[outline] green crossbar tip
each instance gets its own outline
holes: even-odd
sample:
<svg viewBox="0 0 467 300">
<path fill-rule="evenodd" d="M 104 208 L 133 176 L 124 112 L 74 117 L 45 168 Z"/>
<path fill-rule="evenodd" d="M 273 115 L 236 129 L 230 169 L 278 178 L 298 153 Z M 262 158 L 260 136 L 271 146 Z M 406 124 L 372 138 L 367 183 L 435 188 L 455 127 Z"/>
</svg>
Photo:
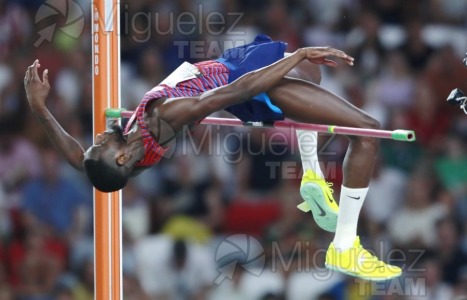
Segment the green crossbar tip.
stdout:
<svg viewBox="0 0 467 300">
<path fill-rule="evenodd" d="M 416 140 L 415 133 L 414 131 L 406 130 L 402 130 L 398 129 L 400 130 L 394 130 L 391 135 L 392 139 L 400 141 L 414 141 Z"/>
<path fill-rule="evenodd" d="M 105 116 L 111 118 L 121 118 L 121 113 L 127 109 L 121 108 L 118 109 L 114 108 L 109 108 L 105 110 Z"/>
</svg>

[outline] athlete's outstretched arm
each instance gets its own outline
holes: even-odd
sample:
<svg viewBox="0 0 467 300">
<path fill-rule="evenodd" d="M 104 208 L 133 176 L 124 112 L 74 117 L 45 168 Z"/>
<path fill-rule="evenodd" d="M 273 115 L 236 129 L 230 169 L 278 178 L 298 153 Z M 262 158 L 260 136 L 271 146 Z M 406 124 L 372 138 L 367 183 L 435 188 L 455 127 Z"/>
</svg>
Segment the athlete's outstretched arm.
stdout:
<svg viewBox="0 0 467 300">
<path fill-rule="evenodd" d="M 24 80 L 26 94 L 32 111 L 39 121 L 50 139 L 56 148 L 74 168 L 83 171 L 83 158 L 84 150 L 81 145 L 62 128 L 46 107 L 45 102 L 50 89 L 50 85 L 48 79 L 48 70 L 45 70 L 43 74 L 43 79 L 42 82 L 38 74 L 38 69 L 40 66 L 38 59 L 27 69 Z"/>
<path fill-rule="evenodd" d="M 248 73 L 238 79 L 231 84 L 233 89 L 244 91 L 246 94 L 243 100 L 247 100 L 260 93 L 267 91 L 278 84 L 288 73 L 302 61 L 307 60 L 315 64 L 323 64 L 333 67 L 338 66 L 336 62 L 327 58 L 328 56 L 332 56 L 340 58 L 350 65 L 353 65 L 353 58 L 349 56 L 342 51 L 329 47 L 309 47 L 299 49 L 292 54 L 287 56 L 280 60 L 266 67 Z M 210 93 L 204 93 L 203 97 L 208 96 Z"/>
<path fill-rule="evenodd" d="M 338 57 L 348 64 L 353 66 L 353 58 L 349 56 L 342 51 L 328 47 L 309 47 L 300 49 L 278 61 L 266 67 L 247 73 L 228 85 L 208 91 L 197 97 L 187 98 L 169 99 L 163 103 L 163 105 L 155 106 L 157 111 L 154 115 L 168 123 L 172 129 L 176 132 L 184 126 L 193 123 L 229 106 L 246 101 L 261 93 L 269 90 L 279 84 L 284 77 L 296 66 L 302 61 L 307 60 L 315 64 L 322 64 L 334 67 L 338 64 L 326 57 L 331 56 Z"/>
</svg>

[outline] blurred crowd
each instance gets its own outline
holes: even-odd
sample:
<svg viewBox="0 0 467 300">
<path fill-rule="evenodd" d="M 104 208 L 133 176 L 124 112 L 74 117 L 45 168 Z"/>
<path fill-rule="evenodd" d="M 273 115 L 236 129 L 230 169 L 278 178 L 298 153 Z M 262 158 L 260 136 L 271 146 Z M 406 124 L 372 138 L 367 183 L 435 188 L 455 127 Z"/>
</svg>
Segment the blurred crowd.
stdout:
<svg viewBox="0 0 467 300">
<path fill-rule="evenodd" d="M 460 88 L 467 92 L 467 70 L 461 61 L 467 47 L 467 0 L 198 0 L 121 0 L 122 106 L 132 110 L 147 91 L 160 82 L 183 61 L 195 62 L 214 58 L 227 48 L 250 42 L 260 32 L 287 43 L 289 53 L 303 46 L 331 46 L 344 50 L 357 59 L 354 67 L 322 68 L 322 86 L 343 97 L 378 119 L 385 129 L 413 129 L 418 141 L 411 143 L 382 140 L 379 157 L 359 224 L 361 242 L 384 260 L 403 266 L 405 275 L 389 282 L 373 284 L 324 270 L 324 252 L 333 236 L 317 227 L 310 215 L 295 209 L 300 202 L 301 163 L 294 132 L 269 130 L 198 126 L 178 139 L 168 159 L 131 181 L 123 192 L 123 282 L 125 299 L 446 299 L 467 294 L 467 118 L 458 107 L 450 107 L 445 100 L 452 89 Z M 91 0 L 46 1 L 24 0 L 1 0 L 0 5 L 0 300 L 84 300 L 93 299 L 93 269 L 92 189 L 86 178 L 66 164 L 53 148 L 28 106 L 22 79 L 28 66 L 38 57 L 43 69 L 48 68 L 52 87 L 46 105 L 67 131 L 84 145 L 92 144 Z M 337 200 L 342 181 L 342 161 L 348 144 L 345 137 L 320 135 L 319 152 L 322 169 L 333 186 Z M 54 29 L 51 36 L 45 34 L 44 28 Z"/>
</svg>

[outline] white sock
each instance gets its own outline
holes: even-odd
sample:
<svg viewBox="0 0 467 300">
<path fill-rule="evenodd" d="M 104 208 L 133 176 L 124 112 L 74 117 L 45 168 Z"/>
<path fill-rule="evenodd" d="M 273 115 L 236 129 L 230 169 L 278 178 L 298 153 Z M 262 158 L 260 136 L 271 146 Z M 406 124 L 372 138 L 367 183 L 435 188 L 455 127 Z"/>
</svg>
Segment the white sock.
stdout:
<svg viewBox="0 0 467 300">
<path fill-rule="evenodd" d="M 341 189 L 339 206 L 339 212 L 334 240 L 333 242 L 336 249 L 343 251 L 353 246 L 353 244 L 357 235 L 357 225 L 360 211 L 369 188 L 349 188 L 342 186 Z"/>
<path fill-rule="evenodd" d="M 304 172 L 311 169 L 315 173 L 322 178 L 325 178 L 321 170 L 318 159 L 318 136 L 317 132 L 301 130 L 296 130 L 300 154 L 301 155 L 302 165 Z"/>
</svg>

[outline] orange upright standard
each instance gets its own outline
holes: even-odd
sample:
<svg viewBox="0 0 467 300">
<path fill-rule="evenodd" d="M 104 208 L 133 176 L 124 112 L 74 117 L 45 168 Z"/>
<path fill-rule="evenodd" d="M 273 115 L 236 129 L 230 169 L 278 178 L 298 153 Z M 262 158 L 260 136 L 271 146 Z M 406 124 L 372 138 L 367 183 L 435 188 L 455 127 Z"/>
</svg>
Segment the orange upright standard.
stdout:
<svg viewBox="0 0 467 300">
<path fill-rule="evenodd" d="M 105 109 L 109 107 L 120 107 L 120 45 L 119 18 L 120 0 L 92 0 L 92 61 L 93 83 L 93 136 L 106 129 Z M 123 300 L 122 283 L 122 268 L 121 257 L 122 253 L 121 224 L 121 192 L 103 193 L 94 188 L 94 241 L 95 291 L 94 300 Z"/>
</svg>

